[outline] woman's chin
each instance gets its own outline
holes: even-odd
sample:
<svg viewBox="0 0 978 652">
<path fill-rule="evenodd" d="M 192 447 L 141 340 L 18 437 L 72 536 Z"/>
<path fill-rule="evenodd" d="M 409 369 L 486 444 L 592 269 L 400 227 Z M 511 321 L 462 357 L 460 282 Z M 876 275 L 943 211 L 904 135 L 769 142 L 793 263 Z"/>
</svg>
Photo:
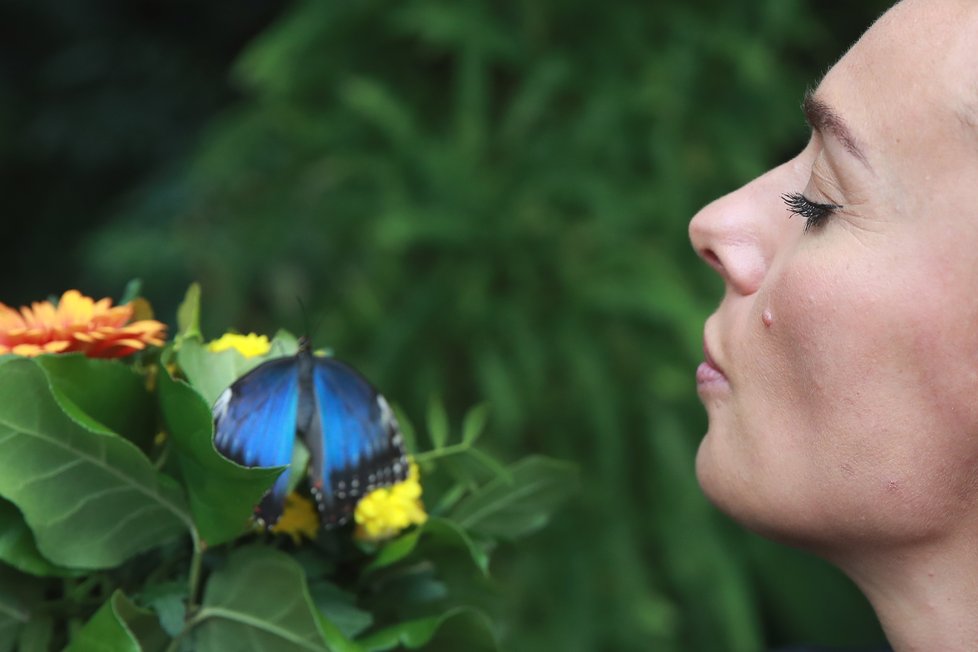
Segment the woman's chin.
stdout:
<svg viewBox="0 0 978 652">
<path fill-rule="evenodd" d="M 734 479 L 738 474 L 731 472 L 732 461 L 725 456 L 717 453 L 717 435 L 711 431 L 701 441 L 695 458 L 695 469 L 697 480 L 703 492 L 709 501 L 726 514 L 739 521 L 743 511 L 743 502 L 738 496 L 743 490 Z"/>
<path fill-rule="evenodd" d="M 812 532 L 807 532 L 812 524 L 799 517 L 804 510 L 791 504 L 790 496 L 774 488 L 783 489 L 783 483 L 773 482 L 774 487 L 764 485 L 765 479 L 755 470 L 739 469 L 735 460 L 728 454 L 717 454 L 718 433 L 708 433 L 701 442 L 696 457 L 696 477 L 705 497 L 722 512 L 748 529 L 767 538 L 796 547 L 810 547 Z"/>
</svg>

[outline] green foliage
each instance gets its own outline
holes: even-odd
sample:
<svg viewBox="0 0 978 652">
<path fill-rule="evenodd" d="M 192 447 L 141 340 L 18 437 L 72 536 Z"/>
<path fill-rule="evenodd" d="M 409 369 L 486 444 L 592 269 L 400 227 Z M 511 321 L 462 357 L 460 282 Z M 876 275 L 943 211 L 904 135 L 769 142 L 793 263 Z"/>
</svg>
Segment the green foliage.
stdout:
<svg viewBox="0 0 978 652">
<path fill-rule="evenodd" d="M 76 403 L 67 411 L 53 396 L 51 384 L 40 363 L 27 359 L 9 361 L 0 368 L 0 397 L 5 397 L 0 408 L 0 441 L 5 453 L 0 459 L 0 495 L 17 506 L 36 539 L 38 550 L 53 564 L 82 569 L 111 568 L 140 552 L 181 534 L 190 519 L 186 504 L 174 480 L 156 470 L 150 460 L 128 440 L 98 425 L 92 416 L 80 412 Z M 17 395 L 29 396 L 29 400 L 10 400 Z M 74 355 L 69 359 L 84 363 L 85 359 Z"/>
<path fill-rule="evenodd" d="M 0 642 L 0 652 L 65 649 L 70 652 L 141 651 L 314 650 L 348 652 L 391 649 L 402 644 L 412 649 L 499 649 L 500 611 L 489 574 L 489 555 L 498 540 L 520 538 L 544 523 L 559 501 L 543 489 L 562 482 L 561 499 L 574 492 L 572 468 L 544 458 L 530 457 L 508 469 L 473 447 L 485 410 L 476 407 L 467 418 L 465 430 L 453 436 L 444 409 L 433 405 L 428 430 L 441 432 L 436 447 L 412 452 L 424 468 L 424 496 L 430 501 L 428 522 L 395 538 L 380 541 L 355 539 L 352 527 L 320 532 L 308 543 L 254 531 L 250 519 L 256 504 L 283 468 L 245 468 L 222 457 L 213 446 L 212 393 L 263 360 L 295 353 L 295 337 L 281 332 L 265 356 L 246 359 L 235 350 L 214 353 L 202 343 L 192 319 L 167 349 L 142 353 L 131 361 L 89 359 L 75 354 L 0 359 Z M 490 532 L 483 524 L 513 513 L 513 527 Z M 474 475 L 447 460 L 473 457 L 482 463 Z M 199 314 L 199 294 L 190 292 L 180 314 Z M 463 509 L 468 500 L 482 507 L 477 518 Z"/>
<path fill-rule="evenodd" d="M 547 522 L 549 513 L 564 500 L 567 491 L 576 487 L 576 468 L 569 464 L 538 457 L 527 457 L 500 476 L 466 497 L 455 506 L 450 514 L 460 527 L 491 537 L 522 537 L 541 528 Z"/>
<path fill-rule="evenodd" d="M 227 561 L 226 566 L 213 574 L 205 592 L 202 607 L 195 617 L 198 624 L 195 645 L 200 651 L 240 649 L 247 640 L 249 649 L 289 652 L 305 650 L 325 651 L 333 647 L 327 642 L 319 625 L 319 616 L 309 594 L 302 567 L 287 555 L 264 547 L 238 549 Z"/>
<path fill-rule="evenodd" d="M 34 592 L 24 591 L 22 587 L 22 577 L 7 566 L 0 565 L 0 652 L 10 652 L 16 649 L 18 637 L 22 631 L 31 620 L 31 604 L 36 597 Z"/>
<path fill-rule="evenodd" d="M 32 575 L 41 576 L 70 576 L 72 573 L 66 569 L 60 568 L 48 561 L 37 548 L 33 533 L 24 520 L 23 516 L 13 503 L 0 499 L 0 560 L 12 567 Z"/>
<path fill-rule="evenodd" d="M 168 643 L 168 638 L 160 626 L 157 616 L 153 611 L 139 608 L 117 590 L 76 635 L 65 652 L 146 652 L 157 651 L 162 652 Z"/>
<path fill-rule="evenodd" d="M 370 652 L 377 652 L 398 649 L 418 649 L 428 645 L 437 634 L 449 640 L 440 642 L 444 649 L 451 650 L 465 649 L 474 652 L 494 651 L 498 649 L 490 627 L 483 615 L 476 611 L 464 608 L 458 608 L 441 615 L 400 624 L 376 633 L 363 641 L 364 649 Z M 449 626 L 457 630 L 453 632 L 445 633 Z"/>
<path fill-rule="evenodd" d="M 158 376 L 161 410 L 166 427 L 173 437 L 173 453 L 179 464 L 186 487 L 197 530 L 209 546 L 224 543 L 240 535 L 247 527 L 254 506 L 283 469 L 244 468 L 222 457 L 212 446 L 213 430 L 210 408 L 201 395 L 186 385 L 172 379 L 166 369 L 161 369 Z"/>
</svg>

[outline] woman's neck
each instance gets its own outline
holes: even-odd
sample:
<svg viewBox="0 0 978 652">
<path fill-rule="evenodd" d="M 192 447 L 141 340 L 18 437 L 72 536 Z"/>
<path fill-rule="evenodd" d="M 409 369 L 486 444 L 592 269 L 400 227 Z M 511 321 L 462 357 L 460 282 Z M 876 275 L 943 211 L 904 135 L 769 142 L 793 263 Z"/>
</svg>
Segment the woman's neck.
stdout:
<svg viewBox="0 0 978 652">
<path fill-rule="evenodd" d="M 978 537 L 963 536 L 951 541 L 927 542 L 882 553 L 878 550 L 842 561 L 833 560 L 859 587 L 870 601 L 895 652 L 973 652 L 978 650 Z"/>
</svg>

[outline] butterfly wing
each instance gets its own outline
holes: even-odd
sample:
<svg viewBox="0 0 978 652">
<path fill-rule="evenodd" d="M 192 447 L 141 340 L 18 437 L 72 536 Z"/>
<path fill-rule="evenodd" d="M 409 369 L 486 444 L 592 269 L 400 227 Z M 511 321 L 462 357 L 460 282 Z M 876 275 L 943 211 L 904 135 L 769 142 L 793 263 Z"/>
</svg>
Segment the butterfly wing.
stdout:
<svg viewBox="0 0 978 652">
<path fill-rule="evenodd" d="M 342 524 L 348 520 L 359 498 L 376 488 L 404 480 L 407 475 L 408 465 L 401 435 L 392 411 L 383 397 L 354 369 L 336 359 L 316 357 L 312 369 L 312 384 L 316 407 L 310 427 L 304 434 L 311 456 L 310 474 L 323 522 L 328 526 Z"/>
<path fill-rule="evenodd" d="M 297 360 L 293 357 L 273 360 L 263 363 L 239 379 L 220 395 L 212 410 L 215 421 L 215 447 L 226 457 L 245 466 L 283 466 L 291 463 L 297 426 L 297 409 L 299 401 L 299 378 Z M 281 515 L 288 482 L 287 470 L 276 481 L 272 488 L 263 498 L 257 509 L 258 517 L 268 525 L 273 525 Z"/>
</svg>

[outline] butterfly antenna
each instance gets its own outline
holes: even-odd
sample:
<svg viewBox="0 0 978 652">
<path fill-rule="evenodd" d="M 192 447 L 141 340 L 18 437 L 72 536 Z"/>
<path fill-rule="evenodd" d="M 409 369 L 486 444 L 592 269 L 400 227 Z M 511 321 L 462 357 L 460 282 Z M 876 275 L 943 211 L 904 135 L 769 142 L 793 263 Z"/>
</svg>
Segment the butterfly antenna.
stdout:
<svg viewBox="0 0 978 652">
<path fill-rule="evenodd" d="M 310 336 L 309 328 L 308 313 L 304 304 L 301 297 L 296 296 L 296 300 L 299 306 L 302 317 L 304 333 L 304 336 Z"/>
<path fill-rule="evenodd" d="M 310 328 L 309 313 L 304 304 L 301 298 L 297 296 L 296 299 L 303 317 L 304 334 L 300 339 L 300 347 L 311 348 L 311 342 L 314 338 L 316 332 L 322 324 L 325 318 L 321 316 L 313 328 Z"/>
</svg>

